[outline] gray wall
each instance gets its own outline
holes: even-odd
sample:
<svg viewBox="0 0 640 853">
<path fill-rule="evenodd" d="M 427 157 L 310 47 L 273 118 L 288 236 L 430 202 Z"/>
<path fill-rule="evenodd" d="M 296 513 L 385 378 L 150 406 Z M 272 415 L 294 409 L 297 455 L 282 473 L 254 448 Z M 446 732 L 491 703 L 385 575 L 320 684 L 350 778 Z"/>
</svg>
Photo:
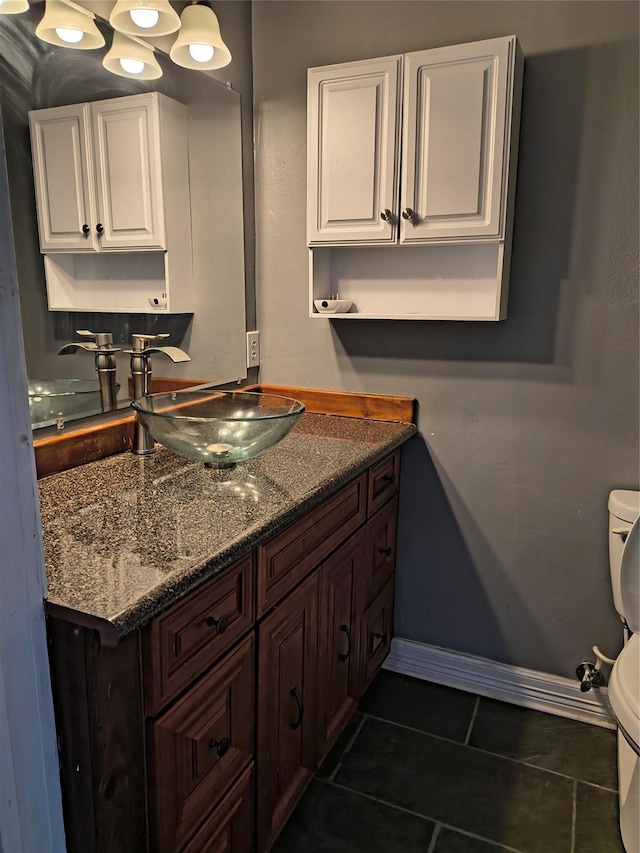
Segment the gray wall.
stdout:
<svg viewBox="0 0 640 853">
<path fill-rule="evenodd" d="M 420 435 L 405 450 L 401 509 L 396 634 L 402 636 L 568 677 L 596 643 L 613 655 L 621 645 L 620 627 L 611 603 L 607 549 L 607 494 L 614 487 L 638 488 L 638 4 L 632 2 L 257 2 L 253 3 L 254 113 L 256 146 L 257 310 L 263 341 L 262 381 L 404 395 L 418 398 Z M 311 321 L 307 317 L 308 258 L 305 244 L 306 68 L 511 34 L 518 35 L 526 60 L 509 313 L 505 323 Z"/>
</svg>

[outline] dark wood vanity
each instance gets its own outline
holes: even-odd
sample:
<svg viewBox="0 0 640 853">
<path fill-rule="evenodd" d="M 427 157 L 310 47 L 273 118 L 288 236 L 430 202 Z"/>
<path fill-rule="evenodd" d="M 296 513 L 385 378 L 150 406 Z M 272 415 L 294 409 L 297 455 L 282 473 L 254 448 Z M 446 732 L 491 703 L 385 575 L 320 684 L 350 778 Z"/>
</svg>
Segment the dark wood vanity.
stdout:
<svg viewBox="0 0 640 853">
<path fill-rule="evenodd" d="M 315 771 L 357 707 L 357 703 L 386 656 L 392 636 L 400 451 L 398 446 L 272 536 L 263 538 L 251 551 L 110 647 L 102 642 L 99 631 L 49 614 L 50 657 L 57 719 L 68 851 L 72 853 L 157 851 L 259 853 L 269 850 Z"/>
</svg>

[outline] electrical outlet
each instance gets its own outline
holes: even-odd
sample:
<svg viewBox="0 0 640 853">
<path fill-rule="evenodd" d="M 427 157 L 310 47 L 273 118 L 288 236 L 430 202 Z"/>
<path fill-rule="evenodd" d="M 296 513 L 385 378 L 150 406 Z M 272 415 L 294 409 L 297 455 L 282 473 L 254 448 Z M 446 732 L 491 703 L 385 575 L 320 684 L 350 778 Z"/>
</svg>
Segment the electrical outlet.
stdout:
<svg viewBox="0 0 640 853">
<path fill-rule="evenodd" d="M 260 366 L 260 333 L 257 331 L 248 331 L 246 334 L 246 364 L 247 368 L 256 367 Z"/>
</svg>

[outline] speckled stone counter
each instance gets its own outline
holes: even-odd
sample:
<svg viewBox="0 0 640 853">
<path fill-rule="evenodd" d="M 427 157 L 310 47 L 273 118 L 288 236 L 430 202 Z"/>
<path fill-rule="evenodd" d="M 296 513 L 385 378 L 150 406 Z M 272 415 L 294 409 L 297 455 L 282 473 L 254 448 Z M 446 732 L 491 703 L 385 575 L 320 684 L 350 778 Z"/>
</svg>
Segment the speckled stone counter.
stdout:
<svg viewBox="0 0 640 853">
<path fill-rule="evenodd" d="M 42 479 L 39 483 L 50 611 L 78 617 L 78 623 L 96 625 L 106 642 L 115 642 L 148 622 L 155 615 L 312 508 L 378 460 L 404 442 L 416 431 L 414 425 L 306 413 L 294 432 L 262 456 L 229 470 L 215 471 L 182 458 L 160 447 L 152 457 L 137 457 L 128 452 Z"/>
</svg>

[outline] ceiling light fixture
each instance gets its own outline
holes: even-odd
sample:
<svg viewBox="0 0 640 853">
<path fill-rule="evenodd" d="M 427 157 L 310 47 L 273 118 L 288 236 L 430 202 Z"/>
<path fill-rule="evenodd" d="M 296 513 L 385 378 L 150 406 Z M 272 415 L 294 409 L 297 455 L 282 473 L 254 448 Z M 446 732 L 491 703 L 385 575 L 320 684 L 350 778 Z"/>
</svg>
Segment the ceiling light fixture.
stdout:
<svg viewBox="0 0 640 853">
<path fill-rule="evenodd" d="M 177 64 L 185 68 L 203 70 L 211 70 L 224 67 L 231 62 L 231 54 L 221 36 L 219 23 L 217 17 L 209 5 L 196 3 L 192 5 L 185 7 L 180 18 L 181 24 L 180 30 L 170 52 L 171 59 Z"/>
<path fill-rule="evenodd" d="M 9 15 L 22 13 L 28 10 L 29 6 L 28 0 L 0 0 L 0 14 L 5 14 Z"/>
<path fill-rule="evenodd" d="M 180 18 L 167 0 L 117 0 L 109 18 L 109 22 L 114 29 L 126 35 L 147 37 L 168 35 L 177 31 L 180 26 Z"/>
<path fill-rule="evenodd" d="M 153 47 L 135 38 L 127 36 L 115 31 L 113 35 L 113 41 L 110 49 L 103 59 L 103 66 L 109 71 L 117 75 L 130 78 L 147 80 L 156 79 L 162 76 L 162 71 L 154 53 Z"/>
<path fill-rule="evenodd" d="M 77 5 L 70 0 L 46 0 L 44 16 L 35 29 L 36 36 L 42 40 L 53 45 L 83 50 L 100 48 L 105 44 L 105 40 L 95 24 L 94 15 L 89 11 Z M 4 0 L 5 4 L 13 0 Z"/>
</svg>

